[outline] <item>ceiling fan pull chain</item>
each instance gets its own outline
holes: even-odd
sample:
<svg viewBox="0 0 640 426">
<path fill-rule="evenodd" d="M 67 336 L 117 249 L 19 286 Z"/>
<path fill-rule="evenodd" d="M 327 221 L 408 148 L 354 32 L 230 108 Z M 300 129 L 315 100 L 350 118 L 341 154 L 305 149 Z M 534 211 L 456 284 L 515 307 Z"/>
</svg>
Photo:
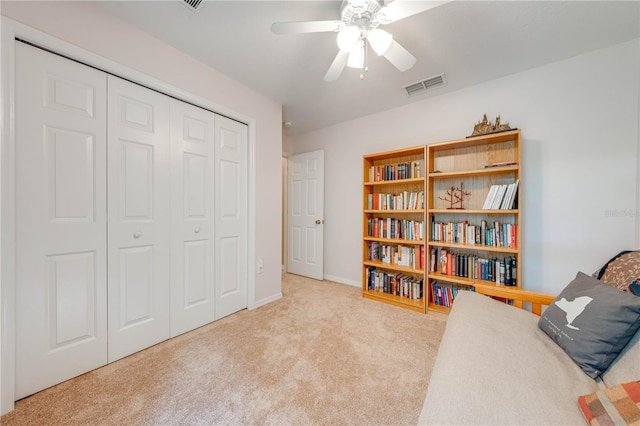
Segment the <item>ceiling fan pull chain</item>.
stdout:
<svg viewBox="0 0 640 426">
<path fill-rule="evenodd" d="M 365 75 L 368 71 L 368 64 L 367 66 L 368 60 L 368 42 L 366 38 L 363 39 L 364 47 L 364 54 L 363 67 L 363 71 L 360 75 L 360 79 L 363 80 Z"/>
</svg>

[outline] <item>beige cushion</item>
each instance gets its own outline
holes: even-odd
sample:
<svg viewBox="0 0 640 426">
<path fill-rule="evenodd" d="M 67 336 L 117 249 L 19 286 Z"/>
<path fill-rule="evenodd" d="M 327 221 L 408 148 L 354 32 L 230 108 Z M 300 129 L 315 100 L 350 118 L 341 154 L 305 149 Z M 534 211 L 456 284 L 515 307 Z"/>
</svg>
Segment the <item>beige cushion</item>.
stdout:
<svg viewBox="0 0 640 426">
<path fill-rule="evenodd" d="M 579 396 L 598 390 L 598 384 L 586 375 L 562 350 L 537 327 L 538 317 L 528 312 L 512 307 L 475 293 L 461 292 L 456 298 L 437 357 L 420 418 L 418 424 L 512 424 L 580 424 L 585 421 L 576 402 Z"/>
</svg>

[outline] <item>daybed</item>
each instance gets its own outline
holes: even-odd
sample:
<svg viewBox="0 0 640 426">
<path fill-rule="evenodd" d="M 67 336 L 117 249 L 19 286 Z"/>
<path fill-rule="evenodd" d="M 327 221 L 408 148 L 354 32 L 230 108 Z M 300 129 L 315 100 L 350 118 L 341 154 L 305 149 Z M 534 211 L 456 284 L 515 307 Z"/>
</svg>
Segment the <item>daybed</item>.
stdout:
<svg viewBox="0 0 640 426">
<path fill-rule="evenodd" d="M 475 292 L 459 292 L 450 314 L 429 384 L 419 423 L 432 425 L 447 424 L 459 425 L 470 424 L 488 425 L 492 424 L 561 425 L 586 424 L 588 413 L 584 414 L 578 402 L 579 397 L 590 394 L 607 387 L 640 380 L 640 333 L 634 325 L 627 329 L 626 344 L 618 357 L 612 353 L 603 355 L 615 358 L 608 368 L 589 372 L 595 379 L 589 376 L 564 349 L 538 326 L 538 322 L 546 323 L 546 315 L 555 305 L 553 296 L 524 291 L 517 291 L 507 288 L 478 286 Z M 480 293 L 535 302 L 533 312 L 541 313 L 540 305 L 548 305 L 541 317 L 498 301 Z M 640 298 L 604 284 L 602 285 L 629 299 L 624 302 L 640 302 Z M 579 274 L 566 290 L 577 281 L 583 282 L 597 279 Z M 630 311 L 636 312 L 636 322 L 640 325 L 640 309 Z M 570 318 L 562 316 L 562 321 L 572 328 Z M 563 293 L 557 299 L 573 300 Z M 610 318 L 616 321 L 617 313 Z"/>
</svg>

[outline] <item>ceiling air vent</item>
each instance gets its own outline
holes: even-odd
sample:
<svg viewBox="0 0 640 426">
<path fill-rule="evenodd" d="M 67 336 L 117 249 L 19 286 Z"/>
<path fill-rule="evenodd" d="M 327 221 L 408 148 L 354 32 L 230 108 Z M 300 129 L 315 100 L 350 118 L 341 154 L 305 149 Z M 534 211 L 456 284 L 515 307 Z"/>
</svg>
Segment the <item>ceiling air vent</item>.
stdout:
<svg viewBox="0 0 640 426">
<path fill-rule="evenodd" d="M 195 11 L 196 11 L 201 4 L 202 4 L 203 0 L 184 0 L 184 3 L 190 10 Z"/>
<path fill-rule="evenodd" d="M 446 86 L 446 82 L 444 73 L 436 76 L 432 77 L 426 79 L 403 87 L 405 90 L 408 96 L 415 96 L 422 93 L 434 88 Z"/>
</svg>

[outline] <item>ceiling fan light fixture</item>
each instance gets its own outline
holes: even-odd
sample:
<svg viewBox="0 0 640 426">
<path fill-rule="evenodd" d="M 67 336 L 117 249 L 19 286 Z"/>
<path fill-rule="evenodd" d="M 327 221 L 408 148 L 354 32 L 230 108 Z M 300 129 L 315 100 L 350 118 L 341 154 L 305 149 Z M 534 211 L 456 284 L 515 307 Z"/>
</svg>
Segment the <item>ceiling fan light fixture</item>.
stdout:
<svg viewBox="0 0 640 426">
<path fill-rule="evenodd" d="M 393 40 L 393 36 L 389 33 L 383 30 L 376 28 L 369 30 L 367 35 L 367 39 L 372 48 L 378 56 L 384 55 L 388 51 L 391 46 Z"/>
<path fill-rule="evenodd" d="M 364 68 L 365 55 L 364 48 L 364 43 L 362 40 L 358 40 L 356 44 L 358 46 L 352 50 L 349 54 L 347 61 L 347 65 L 348 67 L 361 69 Z"/>
<path fill-rule="evenodd" d="M 357 47 L 357 44 L 360 38 L 360 29 L 356 26 L 346 26 L 338 32 L 337 39 L 337 44 L 340 50 L 344 52 L 350 52 Z"/>
</svg>

